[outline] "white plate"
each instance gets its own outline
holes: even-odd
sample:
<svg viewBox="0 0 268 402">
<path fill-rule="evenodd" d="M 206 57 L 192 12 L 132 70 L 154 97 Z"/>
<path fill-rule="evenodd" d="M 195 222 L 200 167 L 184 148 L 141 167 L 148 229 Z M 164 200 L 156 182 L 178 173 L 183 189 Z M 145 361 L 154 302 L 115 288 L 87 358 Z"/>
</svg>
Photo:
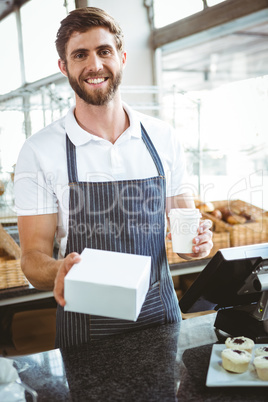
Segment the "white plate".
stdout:
<svg viewBox="0 0 268 402">
<path fill-rule="evenodd" d="M 252 360 L 249 365 L 249 369 L 244 373 L 240 374 L 227 372 L 222 366 L 222 362 L 221 355 L 222 350 L 227 347 L 223 344 L 214 344 L 212 349 L 209 366 L 206 383 L 207 387 L 243 387 L 268 386 L 268 381 L 263 381 L 258 378 L 255 369 L 253 365 L 254 355 L 254 349 L 252 355 Z M 255 347 L 256 348 L 263 346 L 267 346 L 267 344 L 256 344 Z"/>
</svg>

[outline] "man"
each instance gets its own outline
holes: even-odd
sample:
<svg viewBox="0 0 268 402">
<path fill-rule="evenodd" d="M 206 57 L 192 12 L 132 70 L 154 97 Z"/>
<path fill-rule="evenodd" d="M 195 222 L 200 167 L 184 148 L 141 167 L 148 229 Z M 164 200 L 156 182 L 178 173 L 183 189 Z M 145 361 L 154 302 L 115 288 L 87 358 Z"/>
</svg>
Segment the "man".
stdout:
<svg viewBox="0 0 268 402">
<path fill-rule="evenodd" d="M 119 87 L 126 62 L 122 31 L 114 19 L 102 10 L 90 7 L 72 11 L 62 22 L 57 35 L 56 45 L 59 55 L 59 67 L 62 73 L 67 76 L 75 94 L 76 104 L 65 117 L 53 123 L 28 139 L 22 148 L 16 167 L 15 194 L 22 255 L 21 260 L 22 268 L 29 281 L 38 289 L 53 289 L 58 304 L 56 346 L 64 347 L 87 342 L 108 335 L 165 323 L 178 322 L 181 318 L 177 300 L 165 254 L 165 213 L 172 207 L 195 207 L 192 198 L 180 191 L 186 179 L 182 149 L 171 127 L 165 123 L 151 117 L 136 113 L 121 101 Z M 64 275 L 81 259 L 79 255 L 85 247 L 152 256 L 150 287 L 137 323 L 89 315 L 64 312 Z M 198 236 L 194 239 L 193 252 L 184 258 L 198 258 L 208 255 L 212 245 L 209 223 L 201 223 Z M 60 245 L 59 260 L 52 259 L 55 233 Z M 166 187 L 166 176 L 169 180 Z"/>
</svg>

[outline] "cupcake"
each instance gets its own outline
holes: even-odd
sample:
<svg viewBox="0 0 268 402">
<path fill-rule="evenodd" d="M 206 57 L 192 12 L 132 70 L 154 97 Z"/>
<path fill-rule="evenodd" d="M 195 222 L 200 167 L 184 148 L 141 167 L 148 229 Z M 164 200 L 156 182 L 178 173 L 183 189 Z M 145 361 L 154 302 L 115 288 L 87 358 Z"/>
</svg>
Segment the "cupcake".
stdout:
<svg viewBox="0 0 268 402">
<path fill-rule="evenodd" d="M 264 356 L 259 356 L 255 357 L 254 362 L 253 362 L 257 372 L 258 378 L 264 381 L 268 381 L 268 355 L 266 356 L 262 355 Z"/>
<path fill-rule="evenodd" d="M 254 341 L 249 338 L 242 336 L 238 337 L 228 337 L 225 342 L 225 345 L 227 348 L 239 350 L 244 350 L 250 353 L 252 353 L 252 351 L 254 347 Z"/>
<path fill-rule="evenodd" d="M 261 347 L 255 348 L 255 354 L 256 358 L 258 356 L 268 356 L 268 346 L 263 346 Z"/>
<path fill-rule="evenodd" d="M 222 365 L 225 370 L 235 373 L 244 373 L 248 369 L 250 361 L 251 361 L 251 354 L 248 352 L 244 350 L 240 350 L 227 348 L 223 350 L 221 354 L 222 360 Z"/>
</svg>

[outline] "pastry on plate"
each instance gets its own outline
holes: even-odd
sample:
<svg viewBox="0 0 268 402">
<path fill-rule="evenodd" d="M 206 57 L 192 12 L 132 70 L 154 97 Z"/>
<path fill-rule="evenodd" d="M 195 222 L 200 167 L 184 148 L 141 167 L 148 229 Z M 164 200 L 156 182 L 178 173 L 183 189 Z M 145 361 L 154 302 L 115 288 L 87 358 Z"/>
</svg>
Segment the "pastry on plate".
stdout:
<svg viewBox="0 0 268 402">
<path fill-rule="evenodd" d="M 235 373 L 243 373 L 248 370 L 249 364 L 251 360 L 251 354 L 248 352 L 244 350 L 240 350 L 227 348 L 223 350 L 221 354 L 222 360 L 222 365 L 225 370 Z"/>
<path fill-rule="evenodd" d="M 250 353 L 252 353 L 254 346 L 255 345 L 253 340 L 249 338 L 242 336 L 238 336 L 240 337 L 228 337 L 225 342 L 225 345 L 227 348 L 240 350 L 244 350 Z"/>
<path fill-rule="evenodd" d="M 262 380 L 264 381 L 268 381 L 268 356 L 262 355 L 263 356 L 259 356 L 255 357 L 254 362 L 253 362 L 257 372 L 258 377 Z"/>
<path fill-rule="evenodd" d="M 255 348 L 255 354 L 256 358 L 258 356 L 268 356 L 268 346 L 261 346 L 263 347 L 259 347 Z"/>
</svg>

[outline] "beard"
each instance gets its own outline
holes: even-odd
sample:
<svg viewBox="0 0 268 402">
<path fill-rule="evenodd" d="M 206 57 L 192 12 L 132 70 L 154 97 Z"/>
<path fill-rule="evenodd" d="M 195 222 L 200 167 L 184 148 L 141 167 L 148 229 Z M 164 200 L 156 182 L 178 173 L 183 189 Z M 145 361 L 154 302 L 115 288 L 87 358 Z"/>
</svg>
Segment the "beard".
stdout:
<svg viewBox="0 0 268 402">
<path fill-rule="evenodd" d="M 82 75 L 77 79 L 71 75 L 67 68 L 67 75 L 70 85 L 74 91 L 78 96 L 80 98 L 86 103 L 90 105 L 98 106 L 102 106 L 107 104 L 113 99 L 122 80 L 123 69 L 121 68 L 118 73 L 114 76 L 110 74 L 108 77 L 109 85 L 105 90 L 101 88 L 92 89 L 91 93 L 87 89 Z M 98 77 L 95 73 L 93 79 Z M 87 74 L 86 78 L 90 78 Z"/>
</svg>

